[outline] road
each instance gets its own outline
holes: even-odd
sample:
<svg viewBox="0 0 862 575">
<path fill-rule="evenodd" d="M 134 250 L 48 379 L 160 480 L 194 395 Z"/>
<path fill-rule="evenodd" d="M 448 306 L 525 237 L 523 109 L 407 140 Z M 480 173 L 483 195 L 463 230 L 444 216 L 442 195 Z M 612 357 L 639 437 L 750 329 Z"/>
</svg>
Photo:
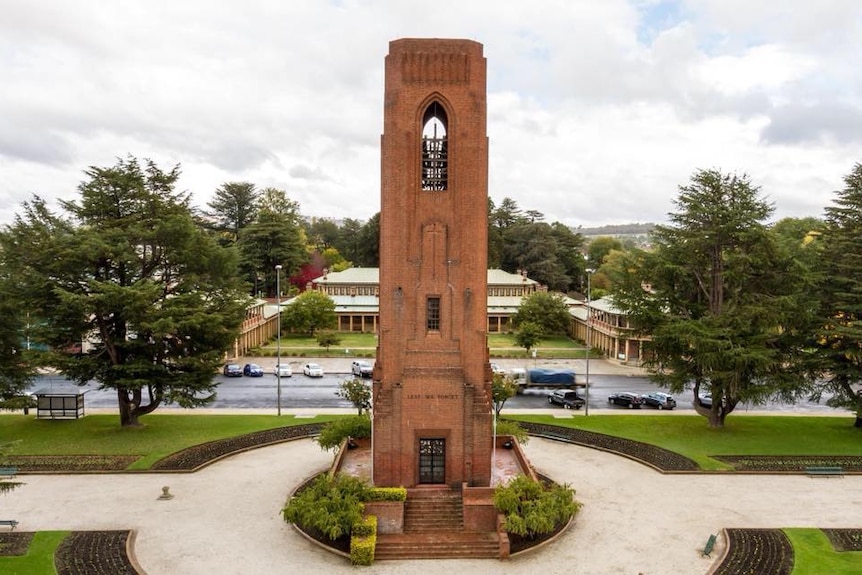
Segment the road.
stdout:
<svg viewBox="0 0 862 575">
<path fill-rule="evenodd" d="M 342 381 L 352 376 L 348 373 L 327 373 L 323 378 L 310 378 L 300 372 L 288 378 L 282 377 L 282 409 L 307 408 L 353 408 L 352 404 L 335 395 Z M 257 408 L 277 408 L 277 378 L 269 372 L 262 377 L 227 378 L 221 375 L 215 377 L 218 384 L 217 397 L 211 407 L 230 409 Z M 648 393 L 657 389 L 645 376 L 596 374 L 590 376 L 589 412 L 629 411 L 625 408 L 608 404 L 606 397 L 610 394 L 625 391 L 641 394 Z M 835 410 L 824 405 L 804 401 L 793 405 L 770 403 L 762 406 L 740 405 L 735 412 L 742 413 L 748 410 L 834 414 Z M 548 409 L 548 389 L 530 389 L 506 402 L 504 410 Z M 115 392 L 107 390 L 99 390 L 95 382 L 86 386 L 85 404 L 87 408 L 114 408 L 117 403 Z M 37 379 L 31 387 L 31 391 L 45 387 L 56 386 L 67 387 L 68 383 L 60 377 L 43 377 Z M 693 412 L 692 402 L 693 396 L 691 391 L 676 395 L 679 411 Z"/>
</svg>

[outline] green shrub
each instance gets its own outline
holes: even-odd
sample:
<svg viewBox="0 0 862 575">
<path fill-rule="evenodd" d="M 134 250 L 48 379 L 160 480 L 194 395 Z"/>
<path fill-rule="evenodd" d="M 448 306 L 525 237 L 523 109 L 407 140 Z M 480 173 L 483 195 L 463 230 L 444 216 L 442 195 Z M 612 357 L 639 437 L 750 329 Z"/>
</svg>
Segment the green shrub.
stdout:
<svg viewBox="0 0 862 575">
<path fill-rule="evenodd" d="M 504 436 L 508 435 L 514 437 L 517 442 L 522 445 L 526 445 L 529 439 L 529 436 L 526 430 L 516 421 L 502 419 L 498 419 L 496 425 L 496 436 Z"/>
<path fill-rule="evenodd" d="M 547 487 L 524 476 L 518 476 L 506 485 L 497 487 L 494 496 L 494 504 L 496 509 L 505 515 L 505 527 L 508 533 L 526 537 L 551 533 L 558 527 L 566 523 L 582 506 L 574 500 L 574 490 L 567 485 L 553 484 Z"/>
<path fill-rule="evenodd" d="M 362 518 L 360 521 L 353 525 L 352 532 L 353 536 L 365 537 L 376 534 L 377 530 L 377 517 L 373 515 L 369 515 Z"/>
<path fill-rule="evenodd" d="M 330 476 L 323 474 L 316 479 L 289 501 L 283 511 L 284 521 L 297 524 L 305 530 L 317 532 L 332 540 L 348 535 L 355 524 L 361 521 L 364 508 L 363 501 L 367 500 L 369 488 L 361 479 L 344 475 Z"/>
<path fill-rule="evenodd" d="M 376 545 L 377 521 L 376 516 L 371 515 L 364 518 L 353 525 L 350 548 L 350 555 L 352 564 L 365 566 L 373 564 Z"/>
<path fill-rule="evenodd" d="M 376 545 L 376 535 L 372 535 L 365 537 L 359 537 L 355 536 L 351 537 L 350 552 L 351 564 L 356 565 L 369 566 L 373 564 Z"/>
<path fill-rule="evenodd" d="M 349 437 L 358 438 L 366 438 L 371 436 L 371 420 L 368 414 L 361 415 L 335 420 L 324 426 L 316 440 L 323 450 L 328 450 L 337 449 L 345 439 Z"/>
<path fill-rule="evenodd" d="M 365 501 L 373 501 L 377 502 L 381 501 L 402 502 L 406 501 L 407 493 L 406 488 L 402 487 L 376 487 L 369 490 L 369 498 Z"/>
</svg>

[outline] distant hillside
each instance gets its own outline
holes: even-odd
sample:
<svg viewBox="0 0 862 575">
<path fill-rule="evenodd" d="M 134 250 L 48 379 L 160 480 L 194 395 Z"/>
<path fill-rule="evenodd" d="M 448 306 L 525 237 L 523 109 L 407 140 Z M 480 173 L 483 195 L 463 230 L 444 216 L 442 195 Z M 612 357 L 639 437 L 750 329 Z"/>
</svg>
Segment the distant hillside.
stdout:
<svg viewBox="0 0 862 575">
<path fill-rule="evenodd" d="M 614 237 L 637 236 L 649 234 L 656 225 L 652 223 L 632 223 L 626 224 L 607 225 L 599 227 L 579 227 L 574 229 L 575 232 L 587 237 L 607 236 Z"/>
</svg>

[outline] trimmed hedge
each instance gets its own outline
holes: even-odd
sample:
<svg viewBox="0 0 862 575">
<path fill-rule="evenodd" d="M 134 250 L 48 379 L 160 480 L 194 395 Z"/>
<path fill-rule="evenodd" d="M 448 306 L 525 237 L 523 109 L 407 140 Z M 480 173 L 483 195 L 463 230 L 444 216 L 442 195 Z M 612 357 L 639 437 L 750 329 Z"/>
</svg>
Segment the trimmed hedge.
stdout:
<svg viewBox="0 0 862 575">
<path fill-rule="evenodd" d="M 350 553 L 351 563 L 355 565 L 370 566 L 374 560 L 376 544 L 377 520 L 376 516 L 371 515 L 364 518 L 353 525 L 350 547 Z"/>
<path fill-rule="evenodd" d="M 373 487 L 370 491 L 366 500 L 364 501 L 371 502 L 389 501 L 392 502 L 402 502 L 406 501 L 407 495 L 407 490 L 403 487 Z"/>
</svg>

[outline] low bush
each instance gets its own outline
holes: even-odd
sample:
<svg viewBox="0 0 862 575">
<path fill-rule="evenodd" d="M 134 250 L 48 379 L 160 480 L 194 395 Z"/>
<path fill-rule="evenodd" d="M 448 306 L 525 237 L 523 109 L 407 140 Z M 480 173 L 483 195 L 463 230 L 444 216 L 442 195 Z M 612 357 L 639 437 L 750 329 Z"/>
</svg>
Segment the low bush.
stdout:
<svg viewBox="0 0 862 575">
<path fill-rule="evenodd" d="M 283 511 L 285 521 L 299 525 L 303 530 L 319 533 L 333 541 L 350 534 L 353 526 L 361 521 L 364 508 L 363 501 L 367 500 L 370 489 L 367 484 L 358 478 L 342 475 L 331 477 L 326 473 L 316 479 L 289 501 Z"/>
<path fill-rule="evenodd" d="M 518 476 L 510 482 L 495 489 L 494 500 L 495 508 L 505 515 L 505 528 L 508 533 L 528 538 L 550 533 L 567 523 L 582 505 L 574 500 L 574 490 L 567 485 L 551 484 L 545 486 L 524 476 Z"/>
<path fill-rule="evenodd" d="M 527 445 L 529 438 L 527 431 L 518 422 L 510 420 L 498 419 L 496 425 L 496 436 L 512 436 L 521 445 Z"/>
<path fill-rule="evenodd" d="M 350 547 L 350 555 L 352 564 L 367 566 L 373 564 L 376 545 L 377 523 L 377 517 L 372 515 L 364 518 L 353 526 Z"/>
<path fill-rule="evenodd" d="M 326 451 L 337 449 L 345 439 L 349 437 L 356 438 L 366 438 L 371 436 L 371 420 L 369 414 L 364 414 L 347 418 L 339 419 L 331 422 L 324 426 L 320 434 L 315 441 Z"/>
<path fill-rule="evenodd" d="M 398 502 L 402 502 L 406 501 L 407 493 L 406 488 L 402 487 L 376 487 L 369 490 L 369 497 L 366 501 L 372 502 L 370 501 L 378 502 L 383 501 Z"/>
</svg>

